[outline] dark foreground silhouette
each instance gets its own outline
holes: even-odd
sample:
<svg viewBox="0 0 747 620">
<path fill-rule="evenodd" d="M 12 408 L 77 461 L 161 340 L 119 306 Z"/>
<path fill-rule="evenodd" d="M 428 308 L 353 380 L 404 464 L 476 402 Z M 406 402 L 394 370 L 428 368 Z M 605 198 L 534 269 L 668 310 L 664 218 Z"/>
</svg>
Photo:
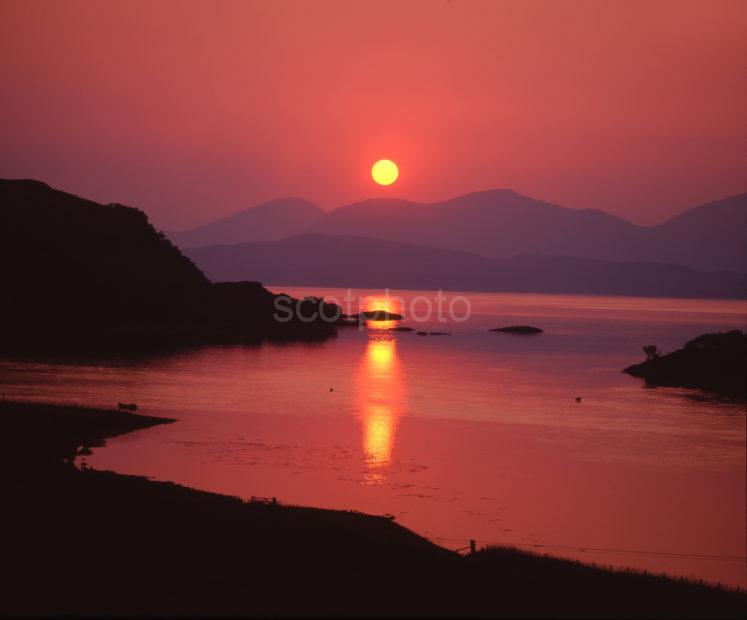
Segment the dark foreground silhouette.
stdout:
<svg viewBox="0 0 747 620">
<path fill-rule="evenodd" d="M 74 468 L 73 456 L 111 436 L 172 421 L 122 412 L 49 405 L 2 402 L 0 406 L 0 451 L 4 460 L 0 475 L 4 505 L 0 517 L 3 534 L 3 594 L 0 598 L 0 614 L 116 614 L 383 615 L 600 616 L 742 616 L 747 608 L 746 595 L 701 584 L 636 573 L 604 570 L 572 562 L 505 549 L 486 550 L 464 557 L 436 546 L 386 518 L 354 513 L 242 502 L 238 499 L 131 476 Z"/>
<path fill-rule="evenodd" d="M 747 335 L 737 329 L 726 333 L 714 333 L 704 334 L 686 343 L 684 347 L 663 356 L 653 344 L 643 348 L 648 360 L 628 367 L 623 371 L 633 376 L 643 378 L 650 386 L 670 386 L 702 389 L 720 395 L 744 400 L 747 380 Z"/>
<path fill-rule="evenodd" d="M 260 342 L 264 340 L 319 339 L 335 335 L 334 327 L 323 320 L 301 321 L 296 313 L 287 313 L 288 321 L 275 321 L 278 297 L 255 282 L 213 283 L 163 235 L 152 227 L 143 211 L 117 204 L 103 205 L 53 189 L 38 181 L 0 180 L 0 280 L 4 302 L 0 306 L 0 352 L 14 354 L 130 350 L 198 344 Z M 304 301 L 303 317 L 312 316 L 323 302 L 311 299 Z M 335 316 L 338 306 L 325 308 L 324 316 Z"/>
</svg>

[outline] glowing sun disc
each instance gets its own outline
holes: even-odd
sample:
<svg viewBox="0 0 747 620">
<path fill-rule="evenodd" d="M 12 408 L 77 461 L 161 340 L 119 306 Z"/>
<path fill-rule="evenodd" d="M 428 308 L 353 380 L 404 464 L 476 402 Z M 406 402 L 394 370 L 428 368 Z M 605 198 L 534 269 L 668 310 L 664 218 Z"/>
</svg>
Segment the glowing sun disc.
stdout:
<svg viewBox="0 0 747 620">
<path fill-rule="evenodd" d="M 390 185 L 396 181 L 398 177 L 398 167 L 393 161 L 386 159 L 382 159 L 373 164 L 371 171 L 371 176 L 375 182 L 381 185 Z"/>
</svg>

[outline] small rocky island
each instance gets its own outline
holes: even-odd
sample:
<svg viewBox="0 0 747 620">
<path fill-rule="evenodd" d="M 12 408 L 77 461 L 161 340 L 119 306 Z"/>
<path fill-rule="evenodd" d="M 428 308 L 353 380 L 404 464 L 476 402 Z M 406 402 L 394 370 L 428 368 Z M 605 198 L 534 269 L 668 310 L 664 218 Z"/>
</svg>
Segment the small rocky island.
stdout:
<svg viewBox="0 0 747 620">
<path fill-rule="evenodd" d="M 622 372 L 645 379 L 647 385 L 656 386 L 669 386 L 701 389 L 720 395 L 741 400 L 745 400 L 745 378 L 747 370 L 745 358 L 747 351 L 747 335 L 738 329 L 729 332 L 704 334 L 686 343 L 684 347 L 673 352 L 662 355 L 655 345 L 643 346 L 647 359 L 643 362 L 626 367 Z"/>
<path fill-rule="evenodd" d="M 519 325 L 515 326 L 509 326 L 490 329 L 489 331 L 519 334 L 533 334 L 544 333 L 542 329 L 537 327 L 526 325 Z"/>
<path fill-rule="evenodd" d="M 351 315 L 351 318 L 360 320 L 365 319 L 375 321 L 404 320 L 402 315 L 384 310 L 371 310 Z"/>
</svg>

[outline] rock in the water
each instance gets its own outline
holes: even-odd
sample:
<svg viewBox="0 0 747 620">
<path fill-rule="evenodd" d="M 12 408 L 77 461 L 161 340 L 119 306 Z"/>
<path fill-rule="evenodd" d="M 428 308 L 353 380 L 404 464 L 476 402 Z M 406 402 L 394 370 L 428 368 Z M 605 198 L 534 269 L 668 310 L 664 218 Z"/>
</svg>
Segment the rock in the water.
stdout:
<svg viewBox="0 0 747 620">
<path fill-rule="evenodd" d="M 403 316 L 399 314 L 383 310 L 374 310 L 370 311 L 366 311 L 351 315 L 351 318 L 358 319 L 366 319 L 374 321 L 397 320 L 402 320 Z"/>
<path fill-rule="evenodd" d="M 526 325 L 520 325 L 516 326 L 510 326 L 490 329 L 489 331 L 510 333 L 521 334 L 534 334 L 541 333 L 544 331 L 537 327 Z"/>
</svg>

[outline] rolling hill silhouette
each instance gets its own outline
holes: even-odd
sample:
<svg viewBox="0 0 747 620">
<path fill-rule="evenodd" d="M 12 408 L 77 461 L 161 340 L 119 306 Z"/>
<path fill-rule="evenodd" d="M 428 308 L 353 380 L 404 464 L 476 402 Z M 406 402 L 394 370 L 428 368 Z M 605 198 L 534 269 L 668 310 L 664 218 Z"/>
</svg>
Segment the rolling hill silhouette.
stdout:
<svg viewBox="0 0 747 620">
<path fill-rule="evenodd" d="M 532 199 L 505 189 L 474 193 L 437 203 L 424 204 L 392 199 L 368 200 L 343 207 L 329 213 L 311 226 L 307 232 L 330 235 L 359 235 L 438 248 L 467 251 L 485 256 L 508 257 L 525 254 L 571 256 L 617 261 L 640 261 L 679 264 L 696 269 L 715 269 L 747 272 L 747 246 L 743 243 L 747 229 L 747 193 L 694 208 L 658 226 L 642 227 L 601 211 L 570 209 Z"/>
<path fill-rule="evenodd" d="M 728 198 L 712 202 L 692 208 L 665 222 L 649 229 L 653 242 L 649 250 L 651 257 L 655 254 L 670 257 L 677 262 L 706 269 L 728 269 L 745 273 L 747 268 L 747 192 Z"/>
<path fill-rule="evenodd" d="M 274 322 L 274 295 L 256 282 L 213 283 L 163 235 L 152 227 L 143 211 L 117 204 L 102 205 L 30 180 L 0 180 L 0 280 L 3 290 L 3 302 L 0 306 L 0 348 L 12 351 L 39 348 L 51 351 L 125 346 L 132 347 L 210 342 L 257 341 L 265 338 L 316 337 L 334 331 L 329 325 Z"/>
<path fill-rule="evenodd" d="M 259 206 L 190 231 L 169 235 L 182 248 L 260 241 L 275 241 L 300 234 L 360 236 L 437 248 L 466 251 L 477 255 L 506 258 L 521 255 L 567 256 L 613 261 L 677 264 L 700 270 L 726 270 L 747 273 L 747 193 L 695 207 L 657 226 L 640 226 L 602 211 L 570 209 L 527 197 L 507 189 L 477 192 L 436 203 L 420 203 L 398 199 L 369 199 L 325 213 L 302 199 L 284 199 Z"/>
<path fill-rule="evenodd" d="M 340 208 L 331 212 L 311 227 L 308 232 L 331 235 L 362 235 L 392 241 L 406 242 L 437 248 L 469 251 L 480 255 L 507 257 L 519 254 L 536 254 L 595 256 L 606 251 L 611 239 L 624 240 L 627 246 L 633 240 L 635 226 L 624 220 L 598 211 L 579 211 L 560 207 L 525 197 L 510 190 L 494 190 L 474 193 L 437 203 L 425 204 L 392 199 L 367 200 Z M 617 254 L 604 258 L 619 258 Z"/>
<path fill-rule="evenodd" d="M 340 287 L 531 292 L 684 297 L 744 298 L 747 282 L 747 275 L 730 272 L 699 272 L 682 266 L 652 263 L 616 262 L 573 257 L 526 255 L 507 258 L 485 257 L 460 251 L 429 248 L 410 244 L 350 236 L 301 235 L 293 238 L 272 242 L 262 242 L 188 249 L 187 253 L 210 278 L 218 280 L 240 280 L 250 278 L 273 284 Z"/>
<path fill-rule="evenodd" d="M 251 241 L 267 241 L 280 239 L 296 235 L 308 229 L 313 223 L 324 215 L 323 211 L 310 201 L 300 198 L 280 198 L 250 208 L 235 214 L 189 230 L 168 232 L 169 239 L 181 247 L 192 247 L 216 244 L 237 243 Z"/>
</svg>

